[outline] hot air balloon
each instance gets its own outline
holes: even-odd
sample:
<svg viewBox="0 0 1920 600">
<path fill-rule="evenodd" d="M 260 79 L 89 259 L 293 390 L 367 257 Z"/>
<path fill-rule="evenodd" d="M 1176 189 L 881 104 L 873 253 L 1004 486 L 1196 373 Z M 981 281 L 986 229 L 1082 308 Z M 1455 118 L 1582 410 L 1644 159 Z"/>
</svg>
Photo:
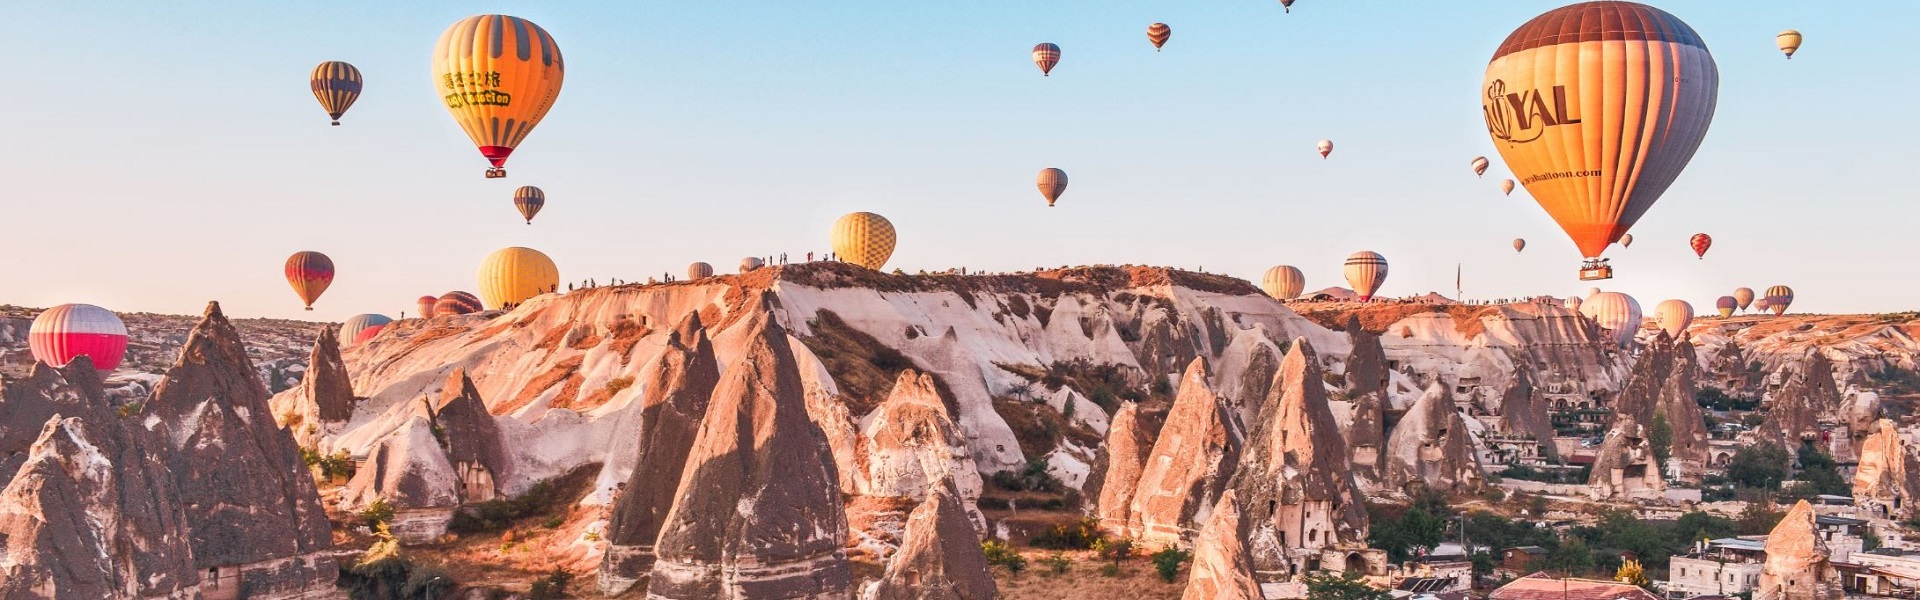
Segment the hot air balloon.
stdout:
<svg viewBox="0 0 1920 600">
<path fill-rule="evenodd" d="M 1758 312 L 1767 312 L 1769 308 L 1769 302 L 1766 298 L 1762 297 L 1755 300 L 1752 306 Z"/>
<path fill-rule="evenodd" d="M 1513 239 L 1512 245 L 1515 251 L 1519 252 L 1523 251 L 1526 246 L 1526 240 L 1519 238 Z"/>
<path fill-rule="evenodd" d="M 433 317 L 435 313 L 435 306 L 438 301 L 437 297 L 429 295 L 424 295 L 416 299 L 416 304 L 420 319 L 429 319 Z"/>
<path fill-rule="evenodd" d="M 339 334 L 339 339 L 345 342 L 350 346 L 358 342 L 363 331 L 376 331 L 391 323 L 392 319 L 383 315 L 375 314 L 360 314 L 349 318 L 342 324 Z"/>
<path fill-rule="evenodd" d="M 1283 12 L 1290 13 L 1290 7 L 1294 2 L 1296 0 L 1279 0 L 1283 6 Z"/>
<path fill-rule="evenodd" d="M 1037 187 L 1046 200 L 1049 207 L 1054 206 L 1055 202 L 1068 186 L 1068 175 L 1061 169 L 1049 167 L 1039 171 L 1037 178 Z"/>
<path fill-rule="evenodd" d="M 1501 182 L 1500 187 L 1503 192 L 1503 195 L 1510 195 L 1516 186 L 1515 182 L 1511 179 L 1505 179 Z"/>
<path fill-rule="evenodd" d="M 318 252 L 308 251 L 295 252 L 286 262 L 284 270 L 286 278 L 298 296 L 305 303 L 305 310 L 312 311 L 312 305 L 329 286 L 334 277 L 335 269 L 329 257 Z"/>
<path fill-rule="evenodd" d="M 1673 15 L 1649 6 L 1624 2 L 1584 2 L 1548 11 L 1517 28 L 1494 53 L 1483 78 L 1483 117 L 1504 161 L 1540 205 L 1574 241 L 1584 257 L 1581 279 L 1607 279 L 1613 270 L 1600 258 L 1609 243 L 1620 239 L 1673 183 L 1700 145 L 1714 114 L 1718 85 L 1717 67 L 1697 32 Z"/>
<path fill-rule="evenodd" d="M 128 333 L 123 321 L 112 312 L 100 307 L 86 304 L 63 304 L 45 310 L 35 317 L 28 330 L 28 343 L 31 354 L 37 361 L 53 367 L 65 367 L 78 356 L 87 356 L 99 372 L 110 372 L 116 369 L 123 359 L 128 343 Z"/>
<path fill-rule="evenodd" d="M 479 293 L 488 309 L 498 309 L 510 307 L 538 295 L 557 291 L 559 283 L 559 273 L 553 261 L 544 254 L 536 250 L 520 247 L 508 247 L 494 252 L 484 259 L 478 273 Z"/>
<path fill-rule="evenodd" d="M 760 257 L 746 257 L 741 260 L 738 266 L 740 273 L 745 273 L 759 269 L 763 267 L 765 263 Z"/>
<path fill-rule="evenodd" d="M 1158 52 L 1170 38 L 1171 34 L 1171 27 L 1163 23 L 1156 22 L 1150 25 L 1147 30 L 1148 38 Z"/>
<path fill-rule="evenodd" d="M 358 98 L 363 88 L 363 80 L 360 71 L 351 64 L 338 61 L 327 61 L 318 65 L 310 75 L 310 84 L 311 90 L 331 119 L 333 126 L 339 126 L 341 117 Z"/>
<path fill-rule="evenodd" d="M 1578 311 L 1583 303 L 1583 299 L 1579 297 L 1569 297 L 1563 300 L 1563 306 L 1568 309 Z"/>
<path fill-rule="evenodd" d="M 1317 144 L 1317 151 L 1323 158 L 1327 158 L 1333 149 L 1333 142 L 1329 139 L 1322 139 Z"/>
<path fill-rule="evenodd" d="M 433 54 L 433 82 L 450 113 L 493 167 L 486 171 L 489 178 L 505 177 L 504 164 L 509 156 L 544 117 L 560 93 L 564 76 L 564 61 L 555 41 L 546 31 L 530 21 L 506 15 L 490 14 L 468 17 L 453 24 L 440 37 Z"/>
<path fill-rule="evenodd" d="M 1042 43 L 1035 46 L 1032 51 L 1032 60 L 1043 70 L 1043 76 L 1050 76 L 1050 71 L 1059 61 L 1061 54 L 1060 47 L 1052 43 Z"/>
<path fill-rule="evenodd" d="M 1694 312 L 1690 304 L 1682 300 L 1674 299 L 1668 299 L 1656 305 L 1654 316 L 1657 324 L 1671 338 L 1677 340 L 1682 338 L 1693 318 Z"/>
<path fill-rule="evenodd" d="M 1471 162 L 1471 167 L 1476 176 L 1482 176 L 1488 169 L 1490 165 L 1490 161 L 1484 156 L 1474 158 Z"/>
<path fill-rule="evenodd" d="M 854 212 L 840 217 L 835 223 L 832 231 L 831 244 L 834 252 L 842 261 L 862 266 L 874 270 L 880 270 L 893 253 L 897 239 L 895 229 L 889 221 L 880 215 L 868 212 Z"/>
<path fill-rule="evenodd" d="M 1739 308 L 1744 311 L 1754 302 L 1756 295 L 1752 288 L 1740 287 L 1733 291 L 1733 296 L 1739 304 Z"/>
<path fill-rule="evenodd" d="M 1720 296 L 1715 303 L 1716 309 L 1722 318 L 1730 317 L 1738 307 L 1738 303 L 1737 299 L 1731 296 Z"/>
<path fill-rule="evenodd" d="M 1786 56 L 1789 61 L 1801 44 L 1803 39 L 1801 33 L 1796 30 L 1790 29 L 1780 32 L 1776 37 L 1776 42 L 1777 46 Z"/>
<path fill-rule="evenodd" d="M 1764 293 L 1764 299 L 1766 303 L 1761 310 L 1769 310 L 1776 316 L 1783 314 L 1794 300 L 1794 293 L 1791 288 L 1783 285 L 1775 285 L 1766 289 Z"/>
<path fill-rule="evenodd" d="M 352 340 L 347 341 L 347 346 L 356 346 L 367 342 L 376 337 L 387 325 L 383 324 L 366 328 L 357 333 Z"/>
<path fill-rule="evenodd" d="M 1371 251 L 1360 251 L 1349 256 L 1344 262 L 1344 275 L 1361 301 L 1370 301 L 1373 295 L 1384 281 L 1388 273 L 1388 264 L 1382 255 Z"/>
<path fill-rule="evenodd" d="M 1712 243 L 1711 237 L 1704 233 L 1697 233 L 1690 237 L 1689 245 L 1699 258 L 1703 259 L 1705 253 L 1710 247 Z"/>
<path fill-rule="evenodd" d="M 533 186 L 522 186 L 515 191 L 513 199 L 514 204 L 529 226 L 532 218 L 544 207 L 546 199 L 544 192 L 540 188 Z"/>
<path fill-rule="evenodd" d="M 1633 242 L 1633 236 L 1630 234 L 1625 234 L 1620 237 L 1619 243 L 1624 248 L 1630 247 Z"/>
<path fill-rule="evenodd" d="M 1297 268 L 1286 265 L 1273 266 L 1265 272 L 1262 279 L 1262 289 L 1270 296 L 1279 300 L 1289 300 L 1297 298 L 1304 289 L 1304 274 Z"/>
<path fill-rule="evenodd" d="M 1590 287 L 1587 291 L 1586 297 L 1591 297 L 1602 292 L 1602 290 L 1598 287 Z"/>
<path fill-rule="evenodd" d="M 483 308 L 480 299 L 476 296 L 470 293 L 462 291 L 452 291 L 441 296 L 437 301 L 433 311 L 434 316 L 462 315 L 480 312 Z"/>
<path fill-rule="evenodd" d="M 1617 292 L 1601 292 L 1588 297 L 1581 305 L 1580 312 L 1592 320 L 1601 327 L 1609 330 L 1614 342 L 1621 347 L 1626 347 L 1632 342 L 1641 325 L 1642 319 L 1641 309 L 1636 300 L 1625 294 Z"/>
<path fill-rule="evenodd" d="M 688 266 L 688 280 L 695 280 L 702 279 L 714 276 L 714 269 L 710 264 L 703 262 L 694 262 Z"/>
</svg>

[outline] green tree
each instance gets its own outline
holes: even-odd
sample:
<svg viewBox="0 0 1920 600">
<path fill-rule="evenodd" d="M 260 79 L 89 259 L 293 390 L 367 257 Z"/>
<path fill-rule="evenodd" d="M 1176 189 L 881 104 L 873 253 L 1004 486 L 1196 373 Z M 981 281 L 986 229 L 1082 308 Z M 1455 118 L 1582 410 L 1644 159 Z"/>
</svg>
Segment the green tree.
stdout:
<svg viewBox="0 0 1920 600">
<path fill-rule="evenodd" d="M 1735 520 L 1735 533 L 1741 535 L 1768 535 L 1784 516 L 1784 513 L 1774 511 L 1770 509 L 1771 503 L 1766 501 L 1750 502 L 1740 515 Z"/>
<path fill-rule="evenodd" d="M 1370 521 L 1373 525 L 1369 530 L 1368 542 L 1371 547 L 1385 550 L 1392 562 L 1400 562 L 1412 557 L 1413 549 L 1423 547 L 1430 548 L 1439 545 L 1445 529 L 1445 521 L 1417 506 L 1397 516 L 1384 509 L 1371 509 Z"/>
<path fill-rule="evenodd" d="M 1369 586 L 1359 574 L 1351 573 L 1332 574 L 1323 572 L 1308 575 L 1305 580 L 1308 589 L 1307 600 L 1391 600 L 1392 596 L 1388 591 Z"/>
<path fill-rule="evenodd" d="M 1187 562 L 1191 557 L 1191 553 L 1168 544 L 1162 550 L 1151 555 L 1151 561 L 1155 566 L 1157 575 L 1166 583 L 1173 583 L 1177 578 L 1181 564 Z"/>
<path fill-rule="evenodd" d="M 1743 448 L 1736 452 L 1730 461 L 1727 470 L 1728 478 L 1738 486 L 1763 489 L 1776 489 L 1788 476 L 1789 457 L 1786 450 L 1777 445 L 1765 441 Z"/>
<path fill-rule="evenodd" d="M 1593 570 L 1595 564 L 1591 550 L 1583 540 L 1575 537 L 1566 540 L 1550 551 L 1544 558 L 1540 567 L 1545 570 L 1575 577 L 1587 574 Z"/>
<path fill-rule="evenodd" d="M 1851 484 L 1839 474 L 1837 463 L 1828 455 L 1822 452 L 1810 441 L 1805 441 L 1798 452 L 1801 466 L 1800 480 L 1805 483 L 1811 494 L 1842 495 L 1851 495 Z"/>
<path fill-rule="evenodd" d="M 1656 459 L 1656 463 L 1664 471 L 1671 455 L 1673 432 L 1671 425 L 1663 413 L 1655 412 L 1649 436 L 1649 442 Z"/>
</svg>

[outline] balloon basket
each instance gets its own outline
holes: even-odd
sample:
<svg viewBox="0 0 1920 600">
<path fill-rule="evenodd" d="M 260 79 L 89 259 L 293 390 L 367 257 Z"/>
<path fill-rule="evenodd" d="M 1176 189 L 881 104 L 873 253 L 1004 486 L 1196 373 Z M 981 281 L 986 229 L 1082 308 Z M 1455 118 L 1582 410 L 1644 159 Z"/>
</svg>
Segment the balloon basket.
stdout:
<svg viewBox="0 0 1920 600">
<path fill-rule="evenodd" d="M 485 177 L 490 179 L 497 178 L 502 178 L 506 177 L 506 171 L 501 168 L 491 168 L 486 171 Z"/>
<path fill-rule="evenodd" d="M 1611 279 L 1613 275 L 1613 269 L 1609 266 L 1602 266 L 1588 268 L 1583 268 L 1579 273 L 1581 281 L 1590 281 Z"/>
</svg>

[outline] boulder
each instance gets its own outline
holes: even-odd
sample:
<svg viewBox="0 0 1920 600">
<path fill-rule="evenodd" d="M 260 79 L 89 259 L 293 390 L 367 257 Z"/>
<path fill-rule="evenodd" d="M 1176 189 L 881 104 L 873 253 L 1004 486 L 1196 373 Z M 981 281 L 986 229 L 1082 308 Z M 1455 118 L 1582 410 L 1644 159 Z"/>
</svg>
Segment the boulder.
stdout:
<svg viewBox="0 0 1920 600">
<path fill-rule="evenodd" d="M 1233 407 L 1210 391 L 1204 359 L 1194 358 L 1185 371 L 1174 403 L 1144 464 L 1132 499 L 1127 534 L 1154 547 L 1165 545 L 1187 546 L 1197 535 L 1237 467 L 1245 436 Z"/>
<path fill-rule="evenodd" d="M 1754 600 L 1840 600 L 1845 595 L 1840 578 L 1829 560 L 1829 550 L 1818 531 L 1815 511 L 1807 501 L 1801 499 L 1769 533 L 1764 544 L 1765 556 L 1759 578 L 1759 584 L 1753 591 Z"/>
<path fill-rule="evenodd" d="M 1460 493 L 1471 493 L 1481 489 L 1485 479 L 1472 437 L 1445 384 L 1436 381 L 1395 425 L 1387 444 L 1382 479 L 1384 486 L 1396 489 L 1416 487 Z"/>
<path fill-rule="evenodd" d="M 1182 596 L 1182 600 L 1260 600 L 1264 598 L 1259 585 L 1254 578 L 1252 561 L 1246 547 L 1246 533 L 1234 492 L 1229 490 L 1222 494 L 1195 542 L 1188 581 Z"/>
<path fill-rule="evenodd" d="M 1595 460 L 1589 479 L 1590 494 L 1597 499 L 1626 499 L 1647 500 L 1664 495 L 1665 481 L 1650 440 L 1647 428 L 1637 423 L 1632 416 L 1623 414 L 1618 416 L 1606 434 Z"/>
<path fill-rule="evenodd" d="M 987 600 L 997 596 L 997 588 L 965 504 L 950 481 L 941 480 L 934 483 L 925 494 L 925 498 L 909 516 L 900 548 L 889 562 L 881 579 L 863 594 L 864 600 Z"/>
<path fill-rule="evenodd" d="M 986 521 L 976 505 L 983 486 L 982 479 L 967 449 L 967 441 L 948 412 L 930 375 L 907 368 L 901 373 L 888 398 L 869 415 L 861 432 L 870 494 L 875 496 L 906 497 L 921 500 L 942 480 L 949 481 L 955 488 L 959 504 L 978 533 L 986 532 Z"/>
<path fill-rule="evenodd" d="M 314 447 L 325 434 L 330 433 L 351 418 L 356 401 L 351 380 L 344 365 L 336 328 L 324 324 L 319 330 L 301 381 L 292 394 L 275 396 L 272 403 L 273 415 L 283 427 L 290 431 L 302 447 Z"/>
</svg>

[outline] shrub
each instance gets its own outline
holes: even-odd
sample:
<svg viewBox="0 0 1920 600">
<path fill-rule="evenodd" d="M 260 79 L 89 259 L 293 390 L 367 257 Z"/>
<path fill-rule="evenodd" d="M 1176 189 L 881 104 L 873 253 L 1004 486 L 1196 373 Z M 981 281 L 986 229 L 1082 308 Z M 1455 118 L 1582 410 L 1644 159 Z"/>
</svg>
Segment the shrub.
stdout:
<svg viewBox="0 0 1920 600">
<path fill-rule="evenodd" d="M 1118 577 L 1121 573 L 1119 564 L 1103 564 L 1099 572 L 1106 577 Z"/>
<path fill-rule="evenodd" d="M 359 512 L 357 516 L 363 524 L 373 528 L 379 528 L 391 522 L 395 512 L 392 506 L 383 499 L 377 499 Z"/>
<path fill-rule="evenodd" d="M 1002 541 L 994 540 L 982 541 L 981 547 L 989 566 L 1000 566 L 1006 568 L 1010 575 L 1016 576 L 1023 571 L 1026 565 L 1026 559 Z"/>
<path fill-rule="evenodd" d="M 1177 548 L 1169 545 L 1150 556 L 1160 580 L 1172 584 L 1177 578 L 1181 564 L 1191 559 L 1191 553 Z"/>
<path fill-rule="evenodd" d="M 1101 558 L 1111 560 L 1116 570 L 1122 561 L 1132 556 L 1134 551 L 1134 541 L 1126 538 L 1107 538 L 1103 537 L 1090 546 Z"/>
<path fill-rule="evenodd" d="M 1034 547 L 1062 550 L 1075 550 L 1092 549 L 1105 538 L 1097 519 L 1093 517 L 1085 517 L 1075 524 L 1058 524 L 1034 536 L 1030 542 Z"/>
<path fill-rule="evenodd" d="M 989 478 L 995 486 L 1005 490 L 1017 492 L 1024 491 L 1031 491 L 1047 493 L 1058 493 L 1062 488 L 1062 483 L 1048 472 L 1048 463 L 1042 459 L 1033 459 L 1028 461 L 1026 468 L 1019 472 L 1009 471 L 997 471 Z"/>
<path fill-rule="evenodd" d="M 1071 564 L 1071 560 L 1064 552 L 1056 551 L 1041 560 L 1041 563 L 1048 568 L 1051 573 L 1057 575 L 1066 573 L 1070 570 Z"/>
<path fill-rule="evenodd" d="M 556 566 L 547 577 L 534 581 L 528 595 L 529 600 L 553 600 L 567 597 L 567 588 L 574 576 L 570 573 Z"/>
<path fill-rule="evenodd" d="M 608 380 L 605 384 L 605 391 L 609 396 L 617 394 L 633 385 L 634 381 L 634 377 L 622 377 Z"/>
<path fill-rule="evenodd" d="M 553 480 L 547 480 L 536 484 L 526 492 L 516 496 L 472 504 L 456 511 L 448 526 L 448 532 L 463 534 L 499 532 L 506 529 L 518 520 L 562 510 L 570 503 L 559 488 L 560 484 Z M 564 519 L 556 514 L 546 522 Z M 555 523 L 549 527 L 558 527 L 560 523 Z"/>
</svg>

